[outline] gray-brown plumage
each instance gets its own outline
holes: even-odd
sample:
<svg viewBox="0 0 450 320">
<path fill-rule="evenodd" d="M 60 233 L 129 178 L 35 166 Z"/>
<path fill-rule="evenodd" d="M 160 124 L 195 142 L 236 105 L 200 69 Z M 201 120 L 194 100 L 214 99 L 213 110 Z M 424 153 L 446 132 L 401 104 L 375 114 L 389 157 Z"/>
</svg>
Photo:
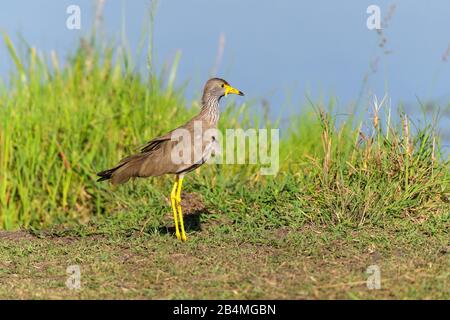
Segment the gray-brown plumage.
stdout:
<svg viewBox="0 0 450 320">
<path fill-rule="evenodd" d="M 113 184 L 121 184 L 127 182 L 130 178 L 141 177 L 159 176 L 165 174 L 174 174 L 181 175 L 197 168 L 208 160 L 214 148 L 215 139 L 214 135 L 205 137 L 202 135 L 194 135 L 195 132 L 194 127 L 199 125 L 203 134 L 209 129 L 216 129 L 219 117 L 219 102 L 221 98 L 229 93 L 244 95 L 242 92 L 231 87 L 225 80 L 217 78 L 209 79 L 204 88 L 202 99 L 202 108 L 199 114 L 183 125 L 162 136 L 156 138 L 148 142 L 140 151 L 140 153 L 126 157 L 119 162 L 114 168 L 97 173 L 101 178 L 97 181 L 111 180 Z M 172 156 L 172 152 L 176 148 L 182 154 L 191 153 L 190 161 L 184 161 L 181 163 L 174 163 Z M 183 141 L 183 139 L 171 140 L 173 136 L 188 132 L 192 141 Z M 194 157 L 194 144 L 202 148 L 198 157 Z"/>
</svg>

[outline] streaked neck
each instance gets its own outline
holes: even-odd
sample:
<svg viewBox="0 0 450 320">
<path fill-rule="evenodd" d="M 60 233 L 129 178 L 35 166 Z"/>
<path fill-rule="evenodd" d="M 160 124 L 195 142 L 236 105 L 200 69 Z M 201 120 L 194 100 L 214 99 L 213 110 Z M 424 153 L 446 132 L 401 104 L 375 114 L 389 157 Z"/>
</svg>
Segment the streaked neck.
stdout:
<svg viewBox="0 0 450 320">
<path fill-rule="evenodd" d="M 219 103 L 220 97 L 208 95 L 204 95 L 202 98 L 202 108 L 200 113 L 201 117 L 208 121 L 212 124 L 216 125 L 218 121 L 219 117 Z"/>
</svg>

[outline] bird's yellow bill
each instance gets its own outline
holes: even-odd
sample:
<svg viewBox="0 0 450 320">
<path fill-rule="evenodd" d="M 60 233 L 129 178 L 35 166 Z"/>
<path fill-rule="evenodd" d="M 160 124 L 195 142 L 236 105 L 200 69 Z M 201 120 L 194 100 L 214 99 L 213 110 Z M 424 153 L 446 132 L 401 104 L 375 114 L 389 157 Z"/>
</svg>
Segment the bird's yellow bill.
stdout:
<svg viewBox="0 0 450 320">
<path fill-rule="evenodd" d="M 227 96 L 229 94 L 236 94 L 242 96 L 245 94 L 239 90 L 234 88 L 229 85 L 226 84 L 224 85 L 225 89 L 225 96 Z"/>
</svg>

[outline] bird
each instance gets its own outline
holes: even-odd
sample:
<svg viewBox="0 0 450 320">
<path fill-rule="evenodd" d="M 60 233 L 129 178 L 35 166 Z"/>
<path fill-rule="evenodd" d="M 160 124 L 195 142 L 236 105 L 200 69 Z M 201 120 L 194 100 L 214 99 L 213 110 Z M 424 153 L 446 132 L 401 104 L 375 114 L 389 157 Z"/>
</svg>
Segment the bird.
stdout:
<svg viewBox="0 0 450 320">
<path fill-rule="evenodd" d="M 199 113 L 183 125 L 149 141 L 141 147 L 139 152 L 123 158 L 117 165 L 110 169 L 97 173 L 99 177 L 98 182 L 110 180 L 113 185 L 124 184 L 132 178 L 140 178 L 155 177 L 167 174 L 175 175 L 175 179 L 170 196 L 176 235 L 177 239 L 185 242 L 187 238 L 184 226 L 181 202 L 181 194 L 184 176 L 202 165 L 213 155 L 218 143 L 215 134 L 201 134 L 196 128 L 201 127 L 201 132 L 213 132 L 217 129 L 219 117 L 219 103 L 222 97 L 232 94 L 244 96 L 244 92 L 232 87 L 226 80 L 219 78 L 211 78 L 205 84 L 201 101 L 201 109 Z"/>
</svg>

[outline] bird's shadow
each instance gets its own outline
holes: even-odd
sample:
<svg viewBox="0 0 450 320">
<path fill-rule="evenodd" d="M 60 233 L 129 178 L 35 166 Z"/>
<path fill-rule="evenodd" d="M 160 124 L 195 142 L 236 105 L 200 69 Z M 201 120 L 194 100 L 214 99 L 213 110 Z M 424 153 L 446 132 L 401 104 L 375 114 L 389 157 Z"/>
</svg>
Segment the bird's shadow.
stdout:
<svg viewBox="0 0 450 320">
<path fill-rule="evenodd" d="M 183 215 L 184 224 L 186 233 L 187 232 L 192 231 L 200 231 L 202 230 L 201 225 L 201 216 L 203 215 L 207 215 L 208 211 L 205 209 L 200 209 L 202 210 L 197 210 L 193 211 L 189 214 Z M 175 226 L 173 225 L 167 226 L 167 225 L 159 228 L 158 230 L 160 234 L 168 234 L 175 235 L 176 233 Z"/>
</svg>

